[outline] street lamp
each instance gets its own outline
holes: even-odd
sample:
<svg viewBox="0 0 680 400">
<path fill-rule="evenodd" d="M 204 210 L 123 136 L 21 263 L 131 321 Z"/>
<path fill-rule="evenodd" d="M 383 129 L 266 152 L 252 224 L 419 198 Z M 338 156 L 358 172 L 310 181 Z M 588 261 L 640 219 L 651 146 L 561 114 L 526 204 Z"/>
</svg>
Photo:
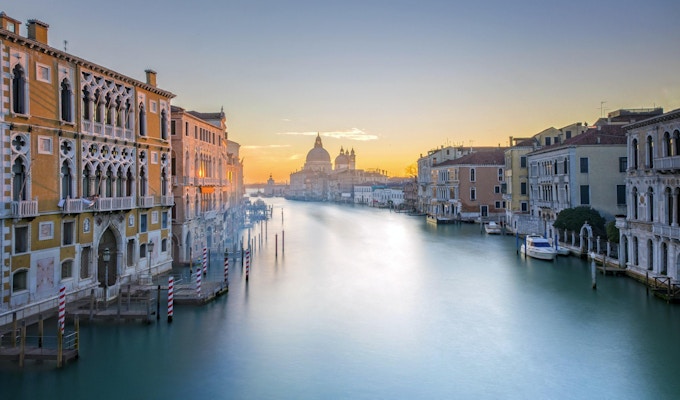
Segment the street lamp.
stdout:
<svg viewBox="0 0 680 400">
<path fill-rule="evenodd" d="M 102 257 L 105 264 L 105 297 L 107 301 L 108 299 L 108 272 L 110 257 L 110 252 L 109 248 L 105 248 L 103 252 L 103 253 Z"/>
<path fill-rule="evenodd" d="M 154 245 L 155 245 L 153 241 L 149 241 L 147 245 L 148 251 L 148 256 L 147 254 L 148 262 L 148 269 L 149 277 L 151 277 L 151 268 L 150 270 L 151 256 L 153 251 Z"/>
</svg>

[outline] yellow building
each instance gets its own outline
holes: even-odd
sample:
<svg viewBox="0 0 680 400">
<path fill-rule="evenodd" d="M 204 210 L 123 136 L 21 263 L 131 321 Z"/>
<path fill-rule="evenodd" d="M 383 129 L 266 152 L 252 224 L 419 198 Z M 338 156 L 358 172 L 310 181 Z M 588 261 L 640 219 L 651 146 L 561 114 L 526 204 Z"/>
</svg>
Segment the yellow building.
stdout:
<svg viewBox="0 0 680 400">
<path fill-rule="evenodd" d="M 170 101 L 175 95 L 156 86 L 156 72 L 146 70 L 146 82 L 141 82 L 48 45 L 48 25 L 38 20 L 28 20 L 28 33 L 22 37 L 20 22 L 0 12 L 0 49 L 2 76 L 2 100 L 0 106 L 0 133 L 3 142 L 2 157 L 3 204 L 0 214 L 3 235 L 2 262 L 0 269 L 0 312 L 42 303 L 52 307 L 61 286 L 65 286 L 71 298 L 88 295 L 93 288 L 98 296 L 115 297 L 122 283 L 133 282 L 169 269 L 172 261 L 170 247 L 170 209 L 174 202 L 170 190 Z"/>
</svg>

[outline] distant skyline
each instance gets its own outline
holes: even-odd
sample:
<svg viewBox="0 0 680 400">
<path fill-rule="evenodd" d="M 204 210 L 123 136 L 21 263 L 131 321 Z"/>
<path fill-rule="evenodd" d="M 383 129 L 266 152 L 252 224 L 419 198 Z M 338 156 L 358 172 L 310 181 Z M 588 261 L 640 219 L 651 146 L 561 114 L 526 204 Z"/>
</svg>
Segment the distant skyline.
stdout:
<svg viewBox="0 0 680 400">
<path fill-rule="evenodd" d="M 19 20 L 38 19 L 49 24 L 49 45 L 70 53 L 144 82 L 144 70 L 150 68 L 158 72 L 158 86 L 177 95 L 172 104 L 191 110 L 214 113 L 224 106 L 230 139 L 240 143 L 246 183 L 263 182 L 272 174 L 277 183 L 288 181 L 290 173 L 301 168 L 318 131 L 332 160 L 342 148 L 355 148 L 358 169 L 386 169 L 389 175 L 401 175 L 424 152 L 448 143 L 478 146 L 507 146 L 509 136 L 528 137 L 552 126 L 558 128 L 576 122 L 592 123 L 603 114 L 617 109 L 663 107 L 666 112 L 680 107 L 680 4 L 677 0 L 573 2 L 504 1 L 466 2 L 419 0 L 317 2 L 313 1 L 131 1 L 101 2 L 26 0 L 4 3 L 0 10 Z"/>
</svg>

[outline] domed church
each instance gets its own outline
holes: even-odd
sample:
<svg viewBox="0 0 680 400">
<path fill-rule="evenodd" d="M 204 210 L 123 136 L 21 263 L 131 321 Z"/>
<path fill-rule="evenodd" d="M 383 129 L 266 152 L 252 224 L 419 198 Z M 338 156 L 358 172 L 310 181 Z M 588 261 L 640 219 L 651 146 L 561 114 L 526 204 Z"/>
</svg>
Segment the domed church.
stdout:
<svg viewBox="0 0 680 400">
<path fill-rule="evenodd" d="M 309 171 L 330 172 L 332 168 L 329 153 L 323 147 L 321 138 L 319 134 L 317 134 L 314 146 L 307 154 L 305 164 L 303 169 Z"/>
</svg>

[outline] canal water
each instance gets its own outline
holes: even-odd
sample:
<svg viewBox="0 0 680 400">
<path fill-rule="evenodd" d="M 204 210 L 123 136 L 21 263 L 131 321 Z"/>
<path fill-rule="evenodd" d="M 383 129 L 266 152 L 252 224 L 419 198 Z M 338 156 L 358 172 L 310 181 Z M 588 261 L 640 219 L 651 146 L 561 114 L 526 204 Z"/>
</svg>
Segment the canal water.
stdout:
<svg viewBox="0 0 680 400">
<path fill-rule="evenodd" d="M 249 230 L 256 243 L 249 283 L 232 260 L 230 293 L 203 307 L 177 306 L 172 325 L 163 319 L 150 325 L 82 324 L 81 359 L 61 369 L 30 363 L 22 371 L 6 366 L 0 367 L 0 398 L 12 399 L 563 399 L 671 399 L 680 393 L 677 364 L 680 359 L 680 308 L 646 294 L 645 288 L 629 278 L 598 276 L 598 290 L 592 290 L 589 264 L 573 257 L 551 262 L 520 258 L 516 253 L 515 238 L 483 235 L 477 225 L 429 227 L 424 219 L 371 208 L 269 199 L 274 208 L 273 219 Z M 209 272 L 215 280 L 223 273 L 218 259 Z"/>
</svg>

